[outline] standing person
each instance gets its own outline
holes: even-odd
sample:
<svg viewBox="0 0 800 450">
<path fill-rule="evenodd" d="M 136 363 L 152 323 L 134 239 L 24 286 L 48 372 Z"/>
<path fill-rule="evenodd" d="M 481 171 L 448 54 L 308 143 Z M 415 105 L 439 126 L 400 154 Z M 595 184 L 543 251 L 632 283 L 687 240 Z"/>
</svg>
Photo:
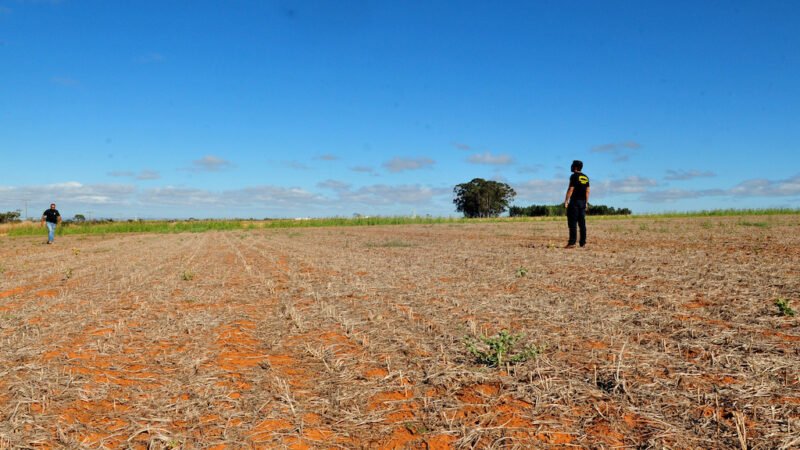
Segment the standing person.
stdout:
<svg viewBox="0 0 800 450">
<path fill-rule="evenodd" d="M 571 166 L 572 175 L 571 175 L 568 189 L 566 193 L 564 204 L 567 210 L 567 216 L 569 231 L 569 238 L 568 243 L 565 248 L 574 248 L 576 243 L 577 233 L 576 227 L 580 227 L 580 235 L 579 246 L 584 247 L 586 243 L 586 226 L 585 219 L 590 191 L 590 185 L 588 176 L 581 172 L 584 164 L 578 160 L 574 160 Z"/>
<path fill-rule="evenodd" d="M 57 225 L 61 223 L 61 216 L 59 212 L 56 208 L 56 203 L 51 203 L 49 209 L 45 210 L 42 216 L 41 221 L 42 227 L 46 224 L 48 231 L 48 239 L 47 244 L 51 244 L 54 242 L 55 232 Z"/>
</svg>

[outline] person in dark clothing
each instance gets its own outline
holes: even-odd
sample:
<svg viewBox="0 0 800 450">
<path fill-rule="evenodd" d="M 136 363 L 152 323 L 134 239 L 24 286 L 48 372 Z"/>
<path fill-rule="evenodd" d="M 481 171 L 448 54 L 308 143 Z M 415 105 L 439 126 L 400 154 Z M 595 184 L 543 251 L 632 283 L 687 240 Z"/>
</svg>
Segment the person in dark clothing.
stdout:
<svg viewBox="0 0 800 450">
<path fill-rule="evenodd" d="M 55 232 L 57 225 L 61 223 L 61 216 L 54 203 L 52 203 L 49 209 L 45 210 L 42 216 L 41 222 L 42 226 L 47 226 L 48 232 L 48 239 L 47 244 L 51 244 L 54 242 Z"/>
<path fill-rule="evenodd" d="M 586 243 L 586 226 L 585 219 L 588 203 L 590 191 L 590 184 L 588 176 L 581 172 L 584 164 L 578 160 L 574 160 L 571 166 L 572 175 L 571 175 L 568 189 L 566 193 L 564 204 L 567 210 L 567 218 L 569 230 L 569 239 L 565 248 L 574 248 L 577 240 L 577 228 L 580 227 L 580 235 L 579 246 L 584 247 Z"/>
</svg>

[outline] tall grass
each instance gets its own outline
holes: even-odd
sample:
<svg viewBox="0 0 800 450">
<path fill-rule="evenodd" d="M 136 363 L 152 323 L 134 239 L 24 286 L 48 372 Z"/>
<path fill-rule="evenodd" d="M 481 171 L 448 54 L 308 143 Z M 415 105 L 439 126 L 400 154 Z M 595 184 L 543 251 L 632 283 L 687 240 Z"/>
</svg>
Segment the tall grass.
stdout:
<svg viewBox="0 0 800 450">
<path fill-rule="evenodd" d="M 374 216 L 376 217 L 289 219 L 281 219 L 257 221 L 236 220 L 164 221 L 142 221 L 87 223 L 63 223 L 57 230 L 57 235 L 130 233 L 172 233 L 256 229 L 301 228 L 353 226 L 406 225 L 421 224 L 457 224 L 562 221 L 565 217 L 506 217 L 474 219 L 442 217 Z M 671 218 L 741 216 L 800 215 L 800 209 L 726 209 L 724 210 L 708 210 L 689 212 L 669 212 L 665 213 L 625 216 L 588 216 L 590 220 L 618 220 L 648 218 Z M 8 236 L 24 236 L 43 235 L 47 232 L 36 223 L 16 224 L 7 230 Z"/>
<path fill-rule="evenodd" d="M 135 221 L 133 222 L 73 223 L 64 223 L 57 228 L 57 235 L 90 234 L 133 233 L 170 233 L 193 232 L 203 232 L 213 230 L 227 230 L 242 229 L 242 221 L 182 221 L 178 222 L 162 221 Z M 20 226 L 7 231 L 9 236 L 25 236 L 45 234 L 46 230 L 38 225 Z"/>
<path fill-rule="evenodd" d="M 466 223 L 469 219 L 457 218 L 435 217 L 380 216 L 373 217 L 339 218 L 324 218 L 302 219 L 297 220 L 291 219 L 268 220 L 263 222 L 255 222 L 256 226 L 260 228 L 297 228 L 320 227 L 353 226 L 401 225 L 422 224 Z"/>
<path fill-rule="evenodd" d="M 670 212 L 651 214 L 637 215 L 637 217 L 648 217 L 667 218 L 674 217 L 678 218 L 683 217 L 707 217 L 730 216 L 757 216 L 780 215 L 796 215 L 800 214 L 800 209 L 794 208 L 769 208 L 765 209 L 723 209 L 677 212 Z"/>
</svg>

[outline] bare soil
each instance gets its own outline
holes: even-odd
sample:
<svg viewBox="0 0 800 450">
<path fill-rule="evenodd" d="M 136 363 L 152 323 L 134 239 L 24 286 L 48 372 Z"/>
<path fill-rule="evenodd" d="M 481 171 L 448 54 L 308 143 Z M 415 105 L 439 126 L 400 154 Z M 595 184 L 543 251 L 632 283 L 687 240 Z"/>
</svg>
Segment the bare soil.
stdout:
<svg viewBox="0 0 800 450">
<path fill-rule="evenodd" d="M 800 311 L 800 216 L 591 220 L 587 248 L 565 250 L 566 223 L 546 222 L 265 230 L 168 235 L 68 236 L 48 247 L 42 238 L 0 238 L 0 448 L 474 448 L 797 448 L 800 444 L 800 321 L 779 313 L 774 301 L 783 298 Z M 543 349 L 537 359 L 497 369 L 480 365 L 466 352 L 465 336 L 492 335 L 504 329 L 527 335 L 525 341 Z"/>
</svg>

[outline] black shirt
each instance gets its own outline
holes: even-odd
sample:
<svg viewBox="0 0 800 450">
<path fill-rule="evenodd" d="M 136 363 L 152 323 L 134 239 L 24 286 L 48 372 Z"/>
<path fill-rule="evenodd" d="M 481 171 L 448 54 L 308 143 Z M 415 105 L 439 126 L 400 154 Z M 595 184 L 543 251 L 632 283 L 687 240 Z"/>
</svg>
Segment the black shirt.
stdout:
<svg viewBox="0 0 800 450">
<path fill-rule="evenodd" d="M 570 178 L 569 187 L 573 187 L 573 191 L 571 195 L 570 201 L 575 200 L 587 200 L 586 193 L 587 190 L 590 186 L 589 179 L 586 175 L 581 172 L 574 172 Z"/>
<path fill-rule="evenodd" d="M 44 211 L 43 215 L 45 218 L 47 222 L 53 223 L 57 223 L 60 216 L 60 214 L 58 210 L 54 209 L 48 209 Z"/>
</svg>

